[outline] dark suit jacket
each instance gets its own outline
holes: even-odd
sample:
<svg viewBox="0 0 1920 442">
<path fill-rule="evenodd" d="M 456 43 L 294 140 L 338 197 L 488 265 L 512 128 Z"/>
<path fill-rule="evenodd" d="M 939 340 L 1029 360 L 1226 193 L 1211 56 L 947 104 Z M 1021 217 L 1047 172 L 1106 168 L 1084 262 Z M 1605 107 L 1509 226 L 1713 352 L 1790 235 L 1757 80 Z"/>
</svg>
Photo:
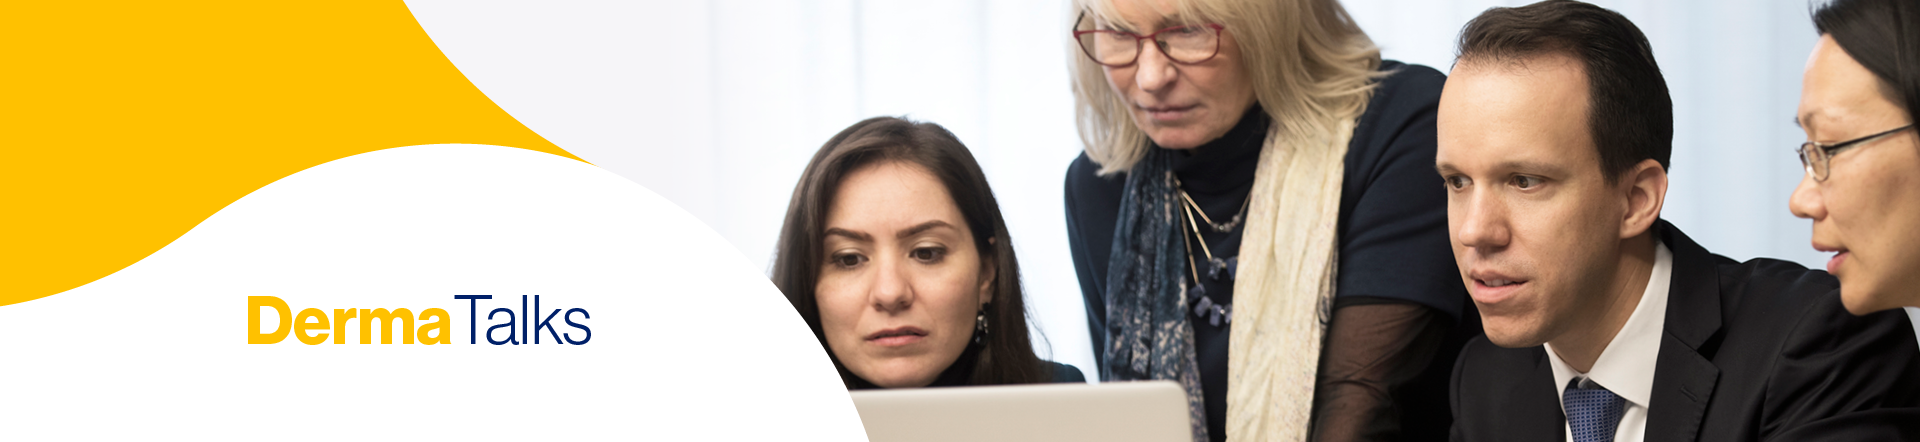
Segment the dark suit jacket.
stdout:
<svg viewBox="0 0 1920 442">
<path fill-rule="evenodd" d="M 1709 252 L 1663 220 L 1654 229 L 1672 253 L 1671 285 L 1648 412 L 1645 441 L 1868 440 L 1920 440 L 1920 365 L 1920 351 L 1908 318 L 1899 309 L 1862 316 L 1849 315 L 1839 300 L 1836 280 L 1828 274 L 1779 260 L 1757 259 L 1741 263 Z M 1564 441 L 1565 419 L 1544 347 L 1500 348 L 1482 336 L 1469 343 L 1456 360 L 1452 386 L 1453 441 Z"/>
</svg>

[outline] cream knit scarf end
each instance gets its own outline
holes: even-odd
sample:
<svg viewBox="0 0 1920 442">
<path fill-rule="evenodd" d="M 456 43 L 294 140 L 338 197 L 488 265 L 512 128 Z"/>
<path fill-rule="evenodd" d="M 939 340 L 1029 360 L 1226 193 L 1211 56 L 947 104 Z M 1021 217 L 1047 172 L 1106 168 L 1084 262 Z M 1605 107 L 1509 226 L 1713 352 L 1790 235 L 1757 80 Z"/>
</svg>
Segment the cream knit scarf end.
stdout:
<svg viewBox="0 0 1920 442">
<path fill-rule="evenodd" d="M 1337 256 L 1337 228 L 1346 154 L 1355 123 L 1344 119 L 1325 139 L 1297 146 L 1275 145 L 1281 125 L 1271 125 L 1258 163 L 1247 224 L 1243 234 L 1229 347 L 1226 430 L 1230 440 L 1277 441 L 1304 441 L 1309 436 L 1318 364 L 1334 291 Z"/>
</svg>

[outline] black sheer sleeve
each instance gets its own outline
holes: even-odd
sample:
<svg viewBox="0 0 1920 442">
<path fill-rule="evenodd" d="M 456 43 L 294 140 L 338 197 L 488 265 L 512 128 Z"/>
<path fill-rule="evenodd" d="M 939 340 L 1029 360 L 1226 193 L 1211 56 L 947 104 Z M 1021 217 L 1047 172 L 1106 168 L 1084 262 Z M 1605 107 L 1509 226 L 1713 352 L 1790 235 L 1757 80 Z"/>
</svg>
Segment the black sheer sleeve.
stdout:
<svg viewBox="0 0 1920 442">
<path fill-rule="evenodd" d="M 1399 440 L 1403 437 L 1400 413 L 1405 412 L 1395 394 L 1426 370 L 1445 340 L 1451 321 L 1446 314 L 1417 303 L 1374 297 L 1369 301 L 1344 303 L 1334 311 L 1322 357 L 1315 397 L 1313 441 L 1376 441 Z"/>
</svg>

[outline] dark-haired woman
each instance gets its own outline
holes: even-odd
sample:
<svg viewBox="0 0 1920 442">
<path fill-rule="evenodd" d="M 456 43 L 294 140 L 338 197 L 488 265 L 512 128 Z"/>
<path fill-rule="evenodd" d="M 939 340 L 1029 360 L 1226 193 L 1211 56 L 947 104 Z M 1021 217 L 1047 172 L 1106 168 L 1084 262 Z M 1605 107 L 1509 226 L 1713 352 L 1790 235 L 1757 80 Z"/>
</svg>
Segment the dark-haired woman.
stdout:
<svg viewBox="0 0 1920 442">
<path fill-rule="evenodd" d="M 1795 119 L 1811 140 L 1801 146 L 1800 156 L 1807 172 L 1789 200 L 1793 214 L 1813 220 L 1813 248 L 1834 254 L 1826 269 L 1842 281 L 1841 298 L 1851 313 L 1862 314 L 1906 306 L 1920 306 L 1920 135 L 1915 132 L 1912 110 L 1920 104 L 1920 38 L 1920 4 L 1905 0 L 1840 0 L 1819 8 L 1813 19 L 1821 36 L 1805 70 L 1802 99 Z"/>
<path fill-rule="evenodd" d="M 1910 0 L 1838 0 L 1818 8 L 1812 17 L 1820 37 L 1805 69 L 1801 101 L 1794 120 L 1810 139 L 1798 149 L 1806 173 L 1788 202 L 1794 215 L 1813 220 L 1812 246 L 1818 250 L 1835 253 L 1826 269 L 1841 281 L 1841 301 L 1850 312 L 1861 315 L 1905 306 L 1916 320 L 1915 306 L 1920 306 L 1920 135 L 1915 132 L 1913 110 L 1920 106 L 1920 34 L 1920 5 Z M 1772 440 L 1920 440 L 1920 407 L 1888 408 L 1847 414 L 1808 425 Z"/>
<path fill-rule="evenodd" d="M 955 136 L 938 125 L 880 116 L 854 124 L 833 137 L 813 157 L 795 188 L 779 240 L 772 277 L 826 348 L 849 389 L 1009 384 L 1086 381 L 1075 367 L 1039 360 L 1030 341 L 1017 260 L 1000 211 L 979 165 Z"/>
</svg>

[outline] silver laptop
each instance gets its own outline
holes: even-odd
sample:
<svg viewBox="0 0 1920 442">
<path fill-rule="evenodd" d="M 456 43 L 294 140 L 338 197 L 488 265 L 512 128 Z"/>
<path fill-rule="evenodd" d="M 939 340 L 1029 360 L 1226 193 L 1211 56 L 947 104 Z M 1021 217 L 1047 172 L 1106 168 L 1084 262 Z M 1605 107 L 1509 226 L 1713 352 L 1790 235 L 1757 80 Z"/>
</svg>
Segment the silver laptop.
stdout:
<svg viewBox="0 0 1920 442">
<path fill-rule="evenodd" d="M 1084 384 L 1047 384 L 1018 386 L 962 387 L 860 391 L 851 394 L 871 442 L 919 441 L 1023 441 L 1048 442 L 1090 440 L 1108 441 L 1177 442 L 1191 440 L 1186 397 L 1177 383 L 1167 381 Z"/>
</svg>

